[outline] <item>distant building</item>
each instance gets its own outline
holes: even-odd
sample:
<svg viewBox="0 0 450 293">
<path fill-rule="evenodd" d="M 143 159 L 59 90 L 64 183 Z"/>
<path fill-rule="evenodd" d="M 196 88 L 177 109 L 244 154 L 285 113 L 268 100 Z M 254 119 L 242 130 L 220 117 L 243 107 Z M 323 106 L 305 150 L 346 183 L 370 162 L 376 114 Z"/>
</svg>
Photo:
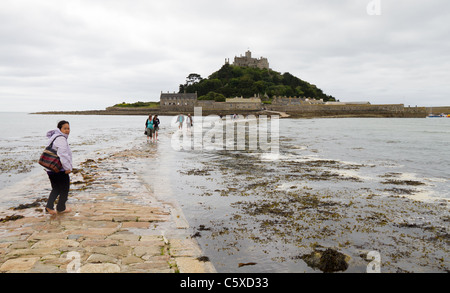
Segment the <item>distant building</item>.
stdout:
<svg viewBox="0 0 450 293">
<path fill-rule="evenodd" d="M 197 100 L 197 93 L 165 93 L 161 92 L 160 101 L 160 108 L 163 110 L 188 110 L 193 109 Z"/>
<path fill-rule="evenodd" d="M 250 52 L 249 50 L 245 53 L 245 57 L 241 55 L 240 57 L 235 56 L 233 64 L 234 66 L 249 67 L 263 69 L 269 69 L 269 64 L 268 59 L 263 57 L 259 58 L 252 58 L 251 50 Z M 226 63 L 229 64 L 229 59 L 226 59 Z"/>
</svg>

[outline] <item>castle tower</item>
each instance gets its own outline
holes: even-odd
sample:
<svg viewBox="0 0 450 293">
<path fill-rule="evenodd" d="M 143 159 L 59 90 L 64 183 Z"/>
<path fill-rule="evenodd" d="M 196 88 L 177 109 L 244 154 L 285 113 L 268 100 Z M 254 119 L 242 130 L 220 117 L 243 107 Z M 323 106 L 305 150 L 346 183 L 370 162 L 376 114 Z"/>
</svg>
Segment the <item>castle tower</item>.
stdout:
<svg viewBox="0 0 450 293">
<path fill-rule="evenodd" d="M 260 58 L 252 58 L 252 55 L 250 50 L 249 50 L 245 52 L 245 56 L 240 55 L 242 56 L 239 57 L 235 56 L 233 64 L 234 66 L 249 67 L 264 69 L 269 69 L 269 64 L 267 58 L 262 57 Z"/>
</svg>

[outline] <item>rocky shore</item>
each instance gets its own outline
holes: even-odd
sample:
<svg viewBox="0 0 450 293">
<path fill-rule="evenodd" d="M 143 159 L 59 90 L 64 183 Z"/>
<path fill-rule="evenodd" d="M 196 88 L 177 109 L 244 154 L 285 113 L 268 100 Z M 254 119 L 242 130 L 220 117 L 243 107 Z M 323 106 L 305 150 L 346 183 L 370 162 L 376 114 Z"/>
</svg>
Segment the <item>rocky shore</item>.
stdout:
<svg viewBox="0 0 450 293">
<path fill-rule="evenodd" d="M 191 188 L 198 187 L 199 213 L 214 210 L 208 221 L 205 217 L 191 223 L 199 231 L 195 234 L 201 244 L 208 243 L 204 253 L 211 256 L 217 254 L 213 260 L 219 272 L 235 265 L 227 259 L 239 258 L 247 262 L 256 262 L 247 271 L 259 272 L 272 266 L 291 272 L 331 272 L 364 273 L 379 259 L 377 267 L 382 273 L 428 273 L 449 272 L 449 247 L 450 241 L 448 199 L 422 200 L 420 194 L 434 183 L 424 178 L 409 179 L 401 173 L 383 171 L 373 178 L 367 177 L 367 171 L 377 169 L 376 165 L 369 165 L 314 158 L 296 161 L 289 157 L 268 162 L 255 155 L 239 153 L 224 152 L 220 155 L 201 160 L 193 169 L 184 170 L 184 174 L 192 184 Z M 286 145 L 280 148 L 287 151 L 289 141 L 282 137 L 280 142 Z M 229 209 L 222 206 L 222 202 L 227 202 Z"/>
<path fill-rule="evenodd" d="M 25 204 L 0 214 L 0 272 L 51 273 L 79 272 L 84 273 L 191 273 L 216 272 L 214 267 L 203 254 L 196 241 L 189 236 L 187 223 L 181 210 L 169 202 L 165 202 L 155 198 L 150 189 L 134 170 L 130 169 L 130 164 L 134 159 L 145 158 L 151 159 L 151 155 L 143 151 L 136 150 L 115 153 L 102 158 L 88 159 L 82 163 L 72 176 L 72 183 L 68 204 L 72 209 L 71 213 L 52 216 L 44 213 L 45 198 L 39 199 L 32 204 Z"/>
</svg>

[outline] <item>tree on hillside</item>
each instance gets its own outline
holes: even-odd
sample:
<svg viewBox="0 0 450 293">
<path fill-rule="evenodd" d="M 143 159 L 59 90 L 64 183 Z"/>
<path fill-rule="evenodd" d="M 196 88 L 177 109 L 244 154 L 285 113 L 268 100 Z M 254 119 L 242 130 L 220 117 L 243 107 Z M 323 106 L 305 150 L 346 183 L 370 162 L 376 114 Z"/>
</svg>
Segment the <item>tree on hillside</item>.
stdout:
<svg viewBox="0 0 450 293">
<path fill-rule="evenodd" d="M 225 102 L 226 100 L 225 96 L 221 94 L 210 91 L 208 94 L 198 97 L 198 100 L 213 100 L 217 102 Z"/>
<path fill-rule="evenodd" d="M 187 88 L 196 84 L 197 84 L 203 80 L 203 79 L 200 74 L 194 73 L 190 73 L 186 78 L 186 83 L 184 84 L 180 84 L 179 88 L 179 92 L 182 93 L 188 90 L 187 89 Z"/>
<path fill-rule="evenodd" d="M 195 73 L 191 73 L 186 79 L 186 85 L 192 85 L 196 83 L 200 82 L 204 79 L 199 74 Z"/>
</svg>

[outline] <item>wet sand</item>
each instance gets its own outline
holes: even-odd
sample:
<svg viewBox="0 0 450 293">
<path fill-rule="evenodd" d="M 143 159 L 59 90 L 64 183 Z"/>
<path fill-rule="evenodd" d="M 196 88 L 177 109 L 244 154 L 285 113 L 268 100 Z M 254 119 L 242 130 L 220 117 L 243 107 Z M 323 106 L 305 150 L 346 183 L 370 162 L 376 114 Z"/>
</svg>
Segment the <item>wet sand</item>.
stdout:
<svg viewBox="0 0 450 293">
<path fill-rule="evenodd" d="M 288 272 L 322 272 L 313 257 L 319 258 L 329 250 L 346 261 L 344 268 L 335 271 L 365 273 L 374 253 L 380 256 L 380 271 L 388 273 L 421 272 L 450 272 L 449 246 L 450 242 L 449 225 L 450 218 L 447 199 L 437 199 L 433 201 L 420 200 L 420 187 L 426 185 L 423 181 L 406 179 L 397 173 L 387 173 L 380 175 L 375 183 L 360 175 L 359 171 L 376 167 L 329 160 L 314 159 L 297 161 L 282 160 L 264 161 L 257 155 L 248 155 L 237 152 L 223 152 L 220 159 L 205 159 L 194 168 L 185 170 L 182 175 L 194 182 L 206 182 L 198 193 L 199 211 L 203 209 L 205 214 L 211 214 L 191 223 L 196 228 L 195 235 L 211 257 L 218 271 L 273 272 L 282 270 Z M 238 263 L 254 262 L 251 267 L 239 268 Z M 221 207 L 221 202 L 231 208 Z"/>
</svg>

